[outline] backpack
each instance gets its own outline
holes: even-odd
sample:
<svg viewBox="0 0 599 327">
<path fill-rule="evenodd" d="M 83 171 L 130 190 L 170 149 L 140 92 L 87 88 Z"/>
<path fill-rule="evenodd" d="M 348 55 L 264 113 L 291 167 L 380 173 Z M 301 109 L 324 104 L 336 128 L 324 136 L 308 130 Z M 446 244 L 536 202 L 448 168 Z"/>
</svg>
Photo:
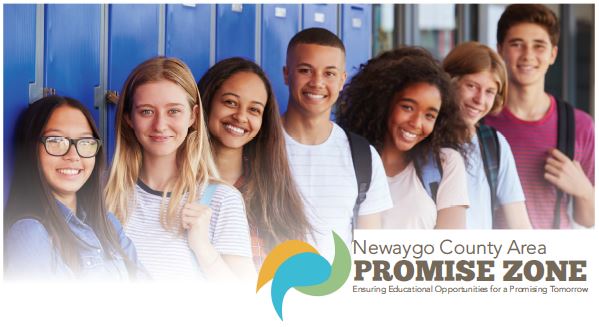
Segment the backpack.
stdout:
<svg viewBox="0 0 599 327">
<path fill-rule="evenodd" d="M 558 150 L 565 154 L 570 160 L 574 160 L 575 138 L 575 127 L 574 108 L 568 103 L 560 99 L 556 98 L 558 113 L 558 135 L 557 146 Z M 554 216 L 553 229 L 560 229 L 560 211 L 561 201 L 564 195 L 562 191 L 556 188 L 557 192 L 556 197 L 556 201 L 554 211 Z M 569 201 L 571 200 L 571 196 L 567 196 Z"/>
<path fill-rule="evenodd" d="M 487 179 L 491 195 L 491 206 L 493 219 L 495 216 L 495 208 L 496 210 L 498 205 L 497 196 L 497 187 L 498 183 L 497 179 L 500 165 L 500 145 L 498 140 L 497 131 L 492 127 L 480 123 L 476 130 L 479 142 L 479 146 Z"/>
<path fill-rule="evenodd" d="M 500 147 L 496 130 L 488 125 L 480 124 L 476 130 L 477 134 L 486 177 L 489 185 L 491 196 L 491 206 L 493 213 L 497 205 L 497 179 L 500 163 Z M 437 191 L 443 175 L 442 166 L 439 158 L 430 153 L 424 160 L 416 160 L 417 172 L 418 177 L 430 197 L 436 204 Z"/>
<path fill-rule="evenodd" d="M 415 161 L 416 172 L 419 179 L 431 199 L 436 203 L 437 192 L 441 181 L 443 176 L 443 171 L 441 163 L 439 157 L 434 155 L 432 152 L 429 152 L 427 156 L 423 159 L 417 158 L 413 161 Z"/>
<path fill-rule="evenodd" d="M 214 194 L 217 188 L 217 184 L 208 184 L 204 192 L 198 202 L 203 205 L 209 205 Z"/>
<path fill-rule="evenodd" d="M 352 220 L 352 240 L 353 238 L 353 231 L 357 225 L 357 220 L 360 206 L 366 198 L 366 194 L 369 189 L 372 175 L 372 159 L 369 142 L 363 137 L 347 130 L 348 129 L 343 128 L 348 138 L 358 189 L 358 195 L 354 204 Z"/>
</svg>

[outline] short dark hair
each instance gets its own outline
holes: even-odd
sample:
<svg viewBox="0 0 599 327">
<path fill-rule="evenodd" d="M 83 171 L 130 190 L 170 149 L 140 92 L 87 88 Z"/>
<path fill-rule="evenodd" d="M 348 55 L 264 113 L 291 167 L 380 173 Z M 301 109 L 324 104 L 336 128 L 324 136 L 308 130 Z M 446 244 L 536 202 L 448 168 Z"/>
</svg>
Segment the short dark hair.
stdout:
<svg viewBox="0 0 599 327">
<path fill-rule="evenodd" d="M 554 12 L 546 6 L 538 4 L 512 4 L 507 7 L 501 16 L 498 22 L 497 35 L 497 41 L 498 45 L 502 44 L 509 29 L 513 26 L 522 23 L 531 23 L 539 25 L 546 30 L 553 46 L 557 46 L 560 35 L 560 28 L 558 19 Z"/>
<path fill-rule="evenodd" d="M 327 29 L 315 27 L 302 30 L 293 36 L 289 42 L 287 49 L 287 55 L 297 44 L 311 44 L 334 47 L 342 50 L 344 54 L 346 53 L 345 48 L 343 43 L 339 37 Z"/>
</svg>

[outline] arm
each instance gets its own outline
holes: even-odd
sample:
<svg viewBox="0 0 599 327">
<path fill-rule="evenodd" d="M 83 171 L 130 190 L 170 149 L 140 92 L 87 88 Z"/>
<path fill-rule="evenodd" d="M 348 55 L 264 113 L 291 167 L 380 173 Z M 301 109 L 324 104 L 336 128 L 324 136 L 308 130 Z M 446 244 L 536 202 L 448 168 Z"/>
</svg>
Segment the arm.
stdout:
<svg viewBox="0 0 599 327">
<path fill-rule="evenodd" d="M 190 249 L 193 251 L 204 274 L 208 280 L 219 281 L 227 281 L 240 279 L 254 282 L 255 273 L 255 269 L 251 258 L 233 255 L 221 255 L 211 243 L 209 235 L 210 222 L 212 214 L 212 210 L 207 206 L 194 203 L 189 203 L 184 206 L 182 213 L 182 220 L 183 228 L 188 231 L 188 241 Z"/>
<path fill-rule="evenodd" d="M 370 186 L 366 198 L 360 207 L 360 212 L 358 216 L 356 229 L 382 229 L 382 218 L 381 213 L 393 207 L 393 203 L 390 195 L 389 186 L 383 165 L 380 157 L 372 145 L 370 147 L 372 162 L 372 173 Z"/>
<path fill-rule="evenodd" d="M 135 279 L 151 279 L 150 275 L 145 268 L 141 263 L 138 258 L 136 249 L 133 243 L 130 238 L 126 235 L 120 222 L 112 213 L 108 213 L 108 219 L 112 225 L 117 236 L 119 240 L 119 243 L 123 251 L 128 258 L 135 267 Z"/>
<path fill-rule="evenodd" d="M 546 161 L 544 178 L 563 192 L 572 196 L 574 200 L 574 215 L 573 219 L 580 225 L 587 227 L 594 227 L 594 186 L 584 172 L 579 162 L 570 160 L 569 158 L 557 149 L 550 149 L 549 156 Z"/>
<path fill-rule="evenodd" d="M 469 201 L 466 176 L 466 172 L 463 158 L 457 151 L 449 149 L 442 149 L 441 158 L 441 163 L 443 167 L 443 177 L 439 185 L 436 202 L 437 206 L 437 219 L 435 229 L 466 229 L 466 210 L 469 205 Z"/>
<path fill-rule="evenodd" d="M 502 205 L 499 210 L 502 210 L 503 215 L 507 222 L 508 227 L 511 229 L 533 229 L 529 219 L 525 204 L 525 202 L 514 202 Z"/>
<path fill-rule="evenodd" d="M 48 233 L 44 226 L 37 219 L 21 219 L 12 225 L 6 235 L 5 243 L 5 268 L 4 272 L 9 279 L 46 279 L 59 276 L 63 273 L 68 276 L 70 271 L 62 261 L 58 259 Z"/>
<path fill-rule="evenodd" d="M 463 206 L 455 206 L 439 210 L 437 214 L 437 221 L 435 229 L 465 229 L 466 217 L 466 211 L 467 207 Z"/>
<path fill-rule="evenodd" d="M 529 218 L 525 202 L 525 198 L 516 166 L 514 157 L 509 144 L 501 132 L 497 132 L 500 149 L 500 158 L 499 169 L 497 179 L 497 210 L 500 210 L 507 223 L 507 227 L 511 229 L 532 229 L 532 225 Z"/>
</svg>

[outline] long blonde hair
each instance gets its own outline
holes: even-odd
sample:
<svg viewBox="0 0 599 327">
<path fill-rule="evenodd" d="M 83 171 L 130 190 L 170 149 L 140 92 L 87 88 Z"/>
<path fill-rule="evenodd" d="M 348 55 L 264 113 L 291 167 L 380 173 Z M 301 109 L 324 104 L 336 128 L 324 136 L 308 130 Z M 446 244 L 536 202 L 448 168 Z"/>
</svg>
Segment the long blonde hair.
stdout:
<svg viewBox="0 0 599 327">
<path fill-rule="evenodd" d="M 126 122 L 125 115 L 131 115 L 134 95 L 137 88 L 142 85 L 152 82 L 163 81 L 170 81 L 181 87 L 187 94 L 190 108 L 199 107 L 195 121 L 189 129 L 187 137 L 177 151 L 176 155 L 179 174 L 175 182 L 168 186 L 163 195 L 163 206 L 167 200 L 166 194 L 170 191 L 171 195 L 166 214 L 162 208 L 160 220 L 165 229 L 181 231 L 181 227 L 177 223 L 183 197 L 188 192 L 187 203 L 197 200 L 201 187 L 210 180 L 219 178 L 210 148 L 200 95 L 192 73 L 185 63 L 176 58 L 160 57 L 155 57 L 138 65 L 129 75 L 122 89 L 117 106 L 116 123 L 116 148 L 105 193 L 108 210 L 114 213 L 125 224 L 129 215 L 129 206 L 133 198 L 135 185 L 139 177 L 142 164 L 142 148 L 131 126 Z"/>
</svg>

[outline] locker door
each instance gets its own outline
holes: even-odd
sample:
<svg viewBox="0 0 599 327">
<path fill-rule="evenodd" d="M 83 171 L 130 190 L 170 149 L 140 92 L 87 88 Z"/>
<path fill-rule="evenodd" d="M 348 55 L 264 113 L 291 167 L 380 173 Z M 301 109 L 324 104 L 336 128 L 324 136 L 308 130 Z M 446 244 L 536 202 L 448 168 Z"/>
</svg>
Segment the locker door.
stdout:
<svg viewBox="0 0 599 327">
<path fill-rule="evenodd" d="M 261 65 L 271 81 L 280 109 L 281 114 L 285 112 L 288 100 L 288 89 L 284 82 L 283 73 L 283 68 L 286 62 L 286 51 L 289 40 L 299 31 L 299 5 L 287 4 L 262 5 L 262 30 Z"/>
<path fill-rule="evenodd" d="M 52 4 L 45 7 L 45 48 L 44 55 L 45 87 L 55 89 L 57 94 L 75 98 L 83 103 L 91 112 L 98 127 L 100 123 L 100 112 L 94 106 L 94 87 L 99 86 L 100 80 L 100 5 Z"/>
<path fill-rule="evenodd" d="M 216 61 L 237 56 L 245 58 L 256 61 L 256 48 L 255 44 L 256 34 L 256 5 L 228 4 L 218 4 L 216 17 Z"/>
<path fill-rule="evenodd" d="M 166 7 L 166 56 L 176 57 L 184 61 L 190 68 L 197 82 L 200 77 L 210 66 L 210 33 L 211 5 L 203 4 L 188 5 L 168 4 Z"/>
<path fill-rule="evenodd" d="M 26 109 L 29 103 L 29 84 L 35 82 L 36 20 L 36 5 L 5 4 L 4 9 L 4 21 L 3 25 L 4 33 L 4 58 L 3 62 L 4 72 L 4 93 L 3 108 L 4 128 L 3 132 L 4 144 L 3 154 L 4 158 L 4 205 L 8 197 L 14 162 L 13 139 L 18 116 Z"/>
<path fill-rule="evenodd" d="M 372 39 L 371 5 L 344 4 L 342 11 L 342 39 L 347 50 L 347 67 L 348 81 L 358 71 L 360 64 L 364 63 L 371 57 Z"/>
<path fill-rule="evenodd" d="M 325 28 L 338 35 L 337 26 L 337 21 L 338 23 L 337 14 L 337 4 L 306 4 L 302 6 L 303 12 L 303 29 L 314 27 L 318 27 Z"/>
<path fill-rule="evenodd" d="M 114 4 L 109 7 L 109 17 L 108 84 L 108 89 L 119 93 L 129 73 L 140 63 L 159 54 L 159 5 L 142 5 Z M 110 104 L 107 108 L 108 115 L 107 120 L 107 153 L 111 161 L 114 149 L 115 131 L 116 106 Z"/>
</svg>

